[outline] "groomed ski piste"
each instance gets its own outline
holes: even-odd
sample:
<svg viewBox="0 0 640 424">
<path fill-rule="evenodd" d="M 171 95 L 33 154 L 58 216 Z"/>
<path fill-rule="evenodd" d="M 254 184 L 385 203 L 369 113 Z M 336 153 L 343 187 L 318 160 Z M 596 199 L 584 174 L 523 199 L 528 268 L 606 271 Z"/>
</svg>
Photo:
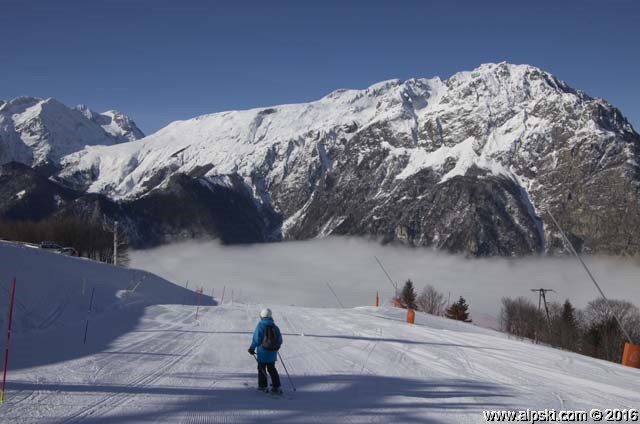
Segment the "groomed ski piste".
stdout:
<svg viewBox="0 0 640 424">
<path fill-rule="evenodd" d="M 0 311 L 5 334 L 9 278 L 17 277 L 16 326 L 11 345 L 6 400 L 0 407 L 1 423 L 328 423 L 485 423 L 483 410 L 583 410 L 615 408 L 628 409 L 640 406 L 640 370 L 506 337 L 503 333 L 420 313 L 414 326 L 404 322 L 404 311 L 385 307 L 365 307 L 342 309 L 231 303 L 216 305 L 209 299 L 195 320 L 195 294 L 155 276 L 0 241 Z M 280 398 L 257 392 L 255 360 L 246 352 L 262 306 L 270 306 L 285 338 L 280 354 L 292 378 L 278 365 L 286 395 Z M 96 288 L 96 310 L 87 315 L 88 285 Z M 130 288 L 133 274 L 136 279 L 147 276 L 134 292 Z M 87 344 L 82 343 L 87 316 L 89 320 Z"/>
</svg>

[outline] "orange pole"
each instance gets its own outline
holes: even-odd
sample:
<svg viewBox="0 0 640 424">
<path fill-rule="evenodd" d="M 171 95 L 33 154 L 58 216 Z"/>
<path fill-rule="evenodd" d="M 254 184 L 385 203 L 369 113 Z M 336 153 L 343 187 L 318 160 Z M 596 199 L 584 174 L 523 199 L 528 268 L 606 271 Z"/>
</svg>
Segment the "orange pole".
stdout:
<svg viewBox="0 0 640 424">
<path fill-rule="evenodd" d="M 407 323 L 412 324 L 416 323 L 415 322 L 415 314 L 414 310 L 409 308 L 408 310 L 407 308 L 407 318 L 406 316 Z"/>
<path fill-rule="evenodd" d="M 378 291 L 376 291 L 375 306 L 378 307 L 379 307 L 379 298 Z"/>
<path fill-rule="evenodd" d="M 640 345 L 637 345 L 629 343 L 625 343 L 622 361 L 623 365 L 635 368 L 640 368 Z"/>
</svg>

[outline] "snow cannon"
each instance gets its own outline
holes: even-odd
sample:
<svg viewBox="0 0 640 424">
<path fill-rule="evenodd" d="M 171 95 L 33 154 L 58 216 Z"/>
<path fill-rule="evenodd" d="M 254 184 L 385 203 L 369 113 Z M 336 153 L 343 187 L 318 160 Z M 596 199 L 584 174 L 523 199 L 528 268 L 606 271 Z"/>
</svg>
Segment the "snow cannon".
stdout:
<svg viewBox="0 0 640 424">
<path fill-rule="evenodd" d="M 407 308 L 407 314 L 406 319 L 407 323 L 412 324 L 416 323 L 415 322 L 415 312 L 413 309 L 409 308 L 408 310 Z"/>
<path fill-rule="evenodd" d="M 622 360 L 622 365 L 636 368 L 640 368 L 640 345 L 628 343 L 625 343 Z"/>
</svg>

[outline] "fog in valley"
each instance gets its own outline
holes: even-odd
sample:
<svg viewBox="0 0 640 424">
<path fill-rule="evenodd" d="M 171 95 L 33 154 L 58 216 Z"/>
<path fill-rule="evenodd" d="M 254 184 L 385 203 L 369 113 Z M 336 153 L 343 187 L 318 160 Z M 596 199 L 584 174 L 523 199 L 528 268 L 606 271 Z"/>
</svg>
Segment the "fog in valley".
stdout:
<svg viewBox="0 0 640 424">
<path fill-rule="evenodd" d="M 380 292 L 381 302 L 389 302 L 395 291 L 373 256 L 378 257 L 400 289 L 407 279 L 412 279 L 419 293 L 425 285 L 433 285 L 453 302 L 461 295 L 467 299 L 472 316 L 478 323 L 494 326 L 499 315 L 501 297 L 527 296 L 537 304 L 537 293 L 530 292 L 531 288 L 548 288 L 556 291 L 548 294 L 548 301 L 563 302 L 567 297 L 580 309 L 599 294 L 577 260 L 572 257 L 553 258 L 535 257 L 521 259 L 505 258 L 472 259 L 421 248 L 386 245 L 360 239 L 331 237 L 326 239 L 241 246 L 223 246 L 214 241 L 179 243 L 131 253 L 131 267 L 150 271 L 181 285 L 189 284 L 189 289 L 204 287 L 204 293 L 220 300 L 225 286 L 225 301 L 276 305 L 280 304 L 319 307 L 341 307 L 326 283 L 329 283 L 345 307 L 373 305 L 376 291 Z M 626 299 L 640 307 L 640 266 L 631 260 L 597 257 L 585 257 L 585 261 L 609 298 Z"/>
</svg>

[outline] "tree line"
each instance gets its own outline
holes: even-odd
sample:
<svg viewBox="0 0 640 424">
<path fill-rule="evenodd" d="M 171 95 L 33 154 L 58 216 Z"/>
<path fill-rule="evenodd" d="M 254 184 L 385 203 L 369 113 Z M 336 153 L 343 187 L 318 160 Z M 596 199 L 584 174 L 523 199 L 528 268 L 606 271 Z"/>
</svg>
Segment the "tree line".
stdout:
<svg viewBox="0 0 640 424">
<path fill-rule="evenodd" d="M 526 338 L 553 346 L 598 358 L 616 362 L 620 362 L 626 338 L 614 316 L 614 312 L 619 318 L 622 324 L 633 340 L 640 340 L 640 310 L 630 302 L 623 300 L 607 300 L 600 298 L 592 301 L 582 310 L 576 309 L 568 299 L 562 304 L 552 302 L 548 304 L 549 316 L 528 298 L 502 298 L 501 321 L 502 329 L 508 333 L 521 338 Z"/>
<path fill-rule="evenodd" d="M 461 295 L 454 304 L 448 305 L 443 293 L 439 292 L 435 287 L 428 285 L 424 287 L 420 294 L 416 293 L 413 282 L 409 279 L 405 283 L 398 299 L 401 307 L 411 309 L 430 314 L 467 322 L 472 322 L 469 312 L 469 306 L 466 301 Z"/>
<path fill-rule="evenodd" d="M 73 247 L 80 256 L 107 263 L 113 263 L 113 232 L 108 226 L 82 220 L 73 216 L 55 216 L 39 221 L 26 221 L 0 220 L 0 238 L 11 241 L 39 244 L 43 242 L 50 241 L 65 247 Z M 118 237 L 118 265 L 125 266 L 129 264 L 128 245 L 125 235 L 119 232 Z"/>
<path fill-rule="evenodd" d="M 504 332 L 522 338 L 606 360 L 616 362 L 620 362 L 626 339 L 613 314 L 618 316 L 622 324 L 633 340 L 640 340 L 640 309 L 628 301 L 622 300 L 607 300 L 600 298 L 592 301 L 582 310 L 576 309 L 568 299 L 562 304 L 551 302 L 547 304 L 549 313 L 526 297 L 503 298 L 500 317 L 501 327 Z M 411 280 L 407 280 L 398 296 L 400 307 L 408 308 L 434 315 L 471 323 L 469 315 L 469 306 L 462 296 L 455 302 L 449 305 L 445 295 L 432 286 L 427 284 L 418 295 Z"/>
</svg>

